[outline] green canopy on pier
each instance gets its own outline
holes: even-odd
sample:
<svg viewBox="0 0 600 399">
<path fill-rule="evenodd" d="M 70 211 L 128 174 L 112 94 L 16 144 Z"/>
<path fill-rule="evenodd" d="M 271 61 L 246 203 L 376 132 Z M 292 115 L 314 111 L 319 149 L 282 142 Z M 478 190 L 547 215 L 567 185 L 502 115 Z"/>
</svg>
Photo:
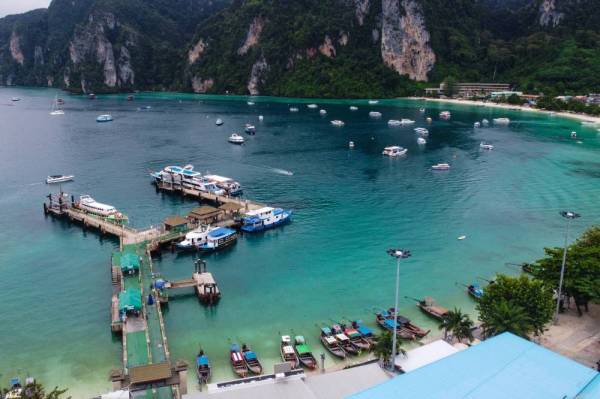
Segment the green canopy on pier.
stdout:
<svg viewBox="0 0 600 399">
<path fill-rule="evenodd" d="M 139 289 L 131 288 L 126 290 L 119 293 L 119 309 L 122 313 L 124 311 L 129 311 L 136 310 L 140 311 L 142 307 L 142 299 L 141 292 Z"/>
<path fill-rule="evenodd" d="M 134 253 L 123 253 L 120 258 L 120 265 L 122 273 L 129 273 L 134 271 L 138 271 L 140 268 L 140 261 L 138 256 Z"/>
</svg>

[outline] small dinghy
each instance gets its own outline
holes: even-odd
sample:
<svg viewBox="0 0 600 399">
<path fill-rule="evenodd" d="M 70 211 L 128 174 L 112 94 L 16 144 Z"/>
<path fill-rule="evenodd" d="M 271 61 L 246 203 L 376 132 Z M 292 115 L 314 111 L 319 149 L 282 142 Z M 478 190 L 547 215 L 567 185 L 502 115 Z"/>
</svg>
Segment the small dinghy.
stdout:
<svg viewBox="0 0 600 399">
<path fill-rule="evenodd" d="M 249 347 L 245 344 L 243 344 L 242 349 L 242 353 L 244 360 L 245 364 L 252 373 L 257 375 L 262 374 L 263 370 L 261 363 L 259 361 L 255 352 L 251 351 Z"/>
<path fill-rule="evenodd" d="M 235 133 L 233 133 L 228 139 L 229 142 L 233 144 L 239 145 L 243 144 L 245 140 L 244 139 L 243 137 Z"/>
<path fill-rule="evenodd" d="M 113 121 L 113 119 L 111 115 L 109 114 L 105 114 L 97 117 L 96 120 L 98 123 L 102 123 L 109 122 Z"/>
<path fill-rule="evenodd" d="M 295 336 L 295 346 L 294 348 L 301 364 L 305 367 L 312 370 L 318 367 L 316 359 L 312 353 L 312 349 L 310 347 L 306 342 L 304 336 Z"/>
<path fill-rule="evenodd" d="M 240 351 L 239 344 L 232 344 L 230 348 L 230 360 L 234 371 L 239 377 L 243 378 L 247 377 L 248 373 L 248 366 L 247 366 L 243 356 Z"/>
<path fill-rule="evenodd" d="M 215 124 L 218 126 L 222 126 L 224 124 L 223 120 L 219 118 L 219 119 L 216 120 Z"/>
<path fill-rule="evenodd" d="M 49 184 L 53 184 L 66 182 L 71 181 L 74 179 L 74 175 L 51 175 L 46 178 L 46 183 Z"/>
</svg>

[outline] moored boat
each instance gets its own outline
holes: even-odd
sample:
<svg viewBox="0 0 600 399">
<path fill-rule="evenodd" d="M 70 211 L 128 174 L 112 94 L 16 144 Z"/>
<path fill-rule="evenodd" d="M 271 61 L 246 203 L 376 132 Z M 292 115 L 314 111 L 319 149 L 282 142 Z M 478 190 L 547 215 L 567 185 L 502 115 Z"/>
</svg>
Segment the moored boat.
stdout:
<svg viewBox="0 0 600 399">
<path fill-rule="evenodd" d="M 430 297 L 426 297 L 421 300 L 417 300 L 417 305 L 421 311 L 439 320 L 443 320 L 443 319 L 448 312 L 448 309 L 435 304 L 435 301 Z"/>
<path fill-rule="evenodd" d="M 209 380 L 211 376 L 211 368 L 210 363 L 208 358 L 205 354 L 201 349 L 196 357 L 196 371 L 198 379 L 200 384 L 206 384 Z"/>
<path fill-rule="evenodd" d="M 448 170 L 450 169 L 450 165 L 447 163 L 439 163 L 432 166 L 431 169 L 436 170 Z"/>
<path fill-rule="evenodd" d="M 246 124 L 245 127 L 244 131 L 248 134 L 251 135 L 255 135 L 256 133 L 256 128 L 255 126 L 250 124 Z"/>
<path fill-rule="evenodd" d="M 380 118 L 382 115 L 382 113 L 377 111 L 373 111 L 369 112 L 369 117 L 374 118 Z"/>
<path fill-rule="evenodd" d="M 240 183 L 228 177 L 218 175 L 214 175 L 205 175 L 204 178 L 209 182 L 214 184 L 218 187 L 226 191 L 226 194 L 233 196 L 238 196 L 242 194 L 243 190 Z"/>
<path fill-rule="evenodd" d="M 426 144 L 426 140 L 422 137 L 418 137 L 417 140 L 417 144 L 421 145 L 425 145 Z"/>
<path fill-rule="evenodd" d="M 234 371 L 239 377 L 243 378 L 247 377 L 248 373 L 248 367 L 240 350 L 239 345 L 234 343 L 230 348 L 230 360 Z"/>
<path fill-rule="evenodd" d="M 87 195 L 81 195 L 78 204 L 77 202 L 77 207 L 87 212 L 95 214 L 101 216 L 109 216 L 118 214 L 117 209 L 113 206 L 101 203 L 94 200 L 91 196 Z"/>
<path fill-rule="evenodd" d="M 482 142 L 480 144 L 480 148 L 486 150 L 491 150 L 495 147 L 493 145 Z"/>
<path fill-rule="evenodd" d="M 377 104 L 380 102 L 377 100 L 370 100 L 369 99 L 368 104 L 373 105 Z"/>
<path fill-rule="evenodd" d="M 198 250 L 201 246 L 207 242 L 208 234 L 212 231 L 218 229 L 218 227 L 201 226 L 185 234 L 185 239 L 175 244 L 178 249 L 187 250 Z"/>
<path fill-rule="evenodd" d="M 414 124 L 415 122 L 415 121 L 410 119 L 402 118 L 400 121 L 402 125 L 407 125 Z"/>
<path fill-rule="evenodd" d="M 310 347 L 306 342 L 304 336 L 295 336 L 295 344 L 294 348 L 300 363 L 305 367 L 309 369 L 316 369 L 318 366 L 317 360 L 312 353 L 312 349 Z"/>
<path fill-rule="evenodd" d="M 63 102 L 59 102 L 57 96 L 55 96 L 55 97 L 52 104 L 52 108 L 50 114 L 52 116 L 58 116 L 63 115 L 65 114 L 63 110 L 62 110 L 60 106 L 61 106 Z"/>
<path fill-rule="evenodd" d="M 220 250 L 234 244 L 237 239 L 237 235 L 236 231 L 228 228 L 223 227 L 219 227 L 209 232 L 206 238 L 206 242 L 197 247 L 199 251 L 210 252 Z"/>
<path fill-rule="evenodd" d="M 321 109 L 319 112 L 319 114 L 323 116 L 327 115 L 327 111 L 325 109 Z"/>
<path fill-rule="evenodd" d="M 251 106 L 255 105 L 255 102 L 251 101 L 247 101 L 247 105 Z"/>
<path fill-rule="evenodd" d="M 315 109 L 319 107 L 318 106 L 317 104 L 309 104 L 308 103 L 307 108 L 311 109 Z"/>
<path fill-rule="evenodd" d="M 258 232 L 273 228 L 291 221 L 292 211 L 290 210 L 284 210 L 281 208 L 264 207 L 259 209 L 246 212 L 243 219 L 241 229 L 246 232 Z"/>
<path fill-rule="evenodd" d="M 21 98 L 17 97 L 12 97 L 11 100 L 12 102 L 16 102 L 21 101 Z"/>
<path fill-rule="evenodd" d="M 343 121 L 339 120 L 332 120 L 330 123 L 334 126 L 338 127 L 342 127 L 346 124 Z"/>
<path fill-rule="evenodd" d="M 450 111 L 443 111 L 441 112 L 440 112 L 439 116 L 441 119 L 445 119 L 447 120 L 451 118 L 451 114 Z"/>
<path fill-rule="evenodd" d="M 66 182 L 71 181 L 75 178 L 74 177 L 73 175 L 51 175 L 46 178 L 46 183 L 48 184 L 52 184 Z"/>
<path fill-rule="evenodd" d="M 474 128 L 479 128 L 481 127 L 481 123 L 477 121 L 475 122 L 474 123 Z"/>
<path fill-rule="evenodd" d="M 354 111 L 358 110 L 358 107 L 357 106 L 351 106 L 348 108 L 352 111 Z"/>
<path fill-rule="evenodd" d="M 257 375 L 262 374 L 263 368 L 255 352 L 253 352 L 246 344 L 242 344 L 242 355 L 245 363 L 248 368 L 252 373 Z"/>
<path fill-rule="evenodd" d="M 113 121 L 113 119 L 111 115 L 109 114 L 102 114 L 104 115 L 99 115 L 96 119 L 97 122 L 100 123 L 109 122 Z"/>
<path fill-rule="evenodd" d="M 355 148 L 355 144 L 354 141 L 349 141 L 349 142 L 348 146 L 350 150 L 351 149 Z"/>
<path fill-rule="evenodd" d="M 388 122 L 387 122 L 389 126 L 401 126 L 402 124 L 400 120 L 390 119 L 392 120 L 388 120 Z"/>
<path fill-rule="evenodd" d="M 385 155 L 391 157 L 398 157 L 406 154 L 408 150 L 407 149 L 400 146 L 387 146 L 389 147 L 385 147 L 381 155 Z"/>
<path fill-rule="evenodd" d="M 349 339 L 352 344 L 360 350 L 364 350 L 369 351 L 371 348 L 372 344 L 362 336 L 362 335 L 357 329 L 350 327 L 352 328 L 344 328 L 344 333 Z"/>
<path fill-rule="evenodd" d="M 428 129 L 420 127 L 418 127 L 414 129 L 415 132 L 422 136 L 427 136 L 429 133 Z"/>
<path fill-rule="evenodd" d="M 482 126 L 488 126 L 489 124 L 489 120 L 484 118 L 481 122 Z"/>
<path fill-rule="evenodd" d="M 360 353 L 360 349 L 353 344 L 350 340 L 348 336 L 342 332 L 342 333 L 335 334 L 335 338 L 339 344 L 340 347 L 347 353 L 353 355 L 357 355 Z"/>
<path fill-rule="evenodd" d="M 327 327 L 322 327 L 321 330 L 320 339 L 324 347 L 333 355 L 339 358 L 344 359 L 346 358 L 346 353 L 342 347 L 341 348 L 336 338 L 332 334 L 331 328 Z"/>
<path fill-rule="evenodd" d="M 289 363 L 292 369 L 295 369 L 299 367 L 299 359 L 297 354 L 292 344 L 290 336 L 286 335 L 287 336 L 281 336 L 280 347 L 280 352 L 282 360 Z"/>
<path fill-rule="evenodd" d="M 500 117 L 502 118 L 495 118 L 493 119 L 493 123 L 497 125 L 506 125 L 510 124 L 510 119 L 505 117 Z"/>
<path fill-rule="evenodd" d="M 220 126 L 224 124 L 223 120 L 219 118 L 218 118 L 215 123 L 218 126 Z"/>
<path fill-rule="evenodd" d="M 244 143 L 244 138 L 236 133 L 233 133 L 228 139 L 228 140 L 230 143 L 240 145 Z"/>
<path fill-rule="evenodd" d="M 394 317 L 387 311 L 384 311 L 376 313 L 376 321 L 379 326 L 384 329 L 388 331 L 393 333 L 394 325 L 396 323 L 396 333 L 399 338 L 409 340 L 413 340 L 417 337 L 412 332 L 402 327 L 402 325 L 396 321 Z"/>
<path fill-rule="evenodd" d="M 466 286 L 468 294 L 473 298 L 476 300 L 480 300 L 484 293 L 483 289 L 480 287 L 478 283 L 473 283 L 467 286 Z"/>
<path fill-rule="evenodd" d="M 290 106 L 289 111 L 293 113 L 299 112 L 299 108 L 295 107 L 291 107 Z"/>
<path fill-rule="evenodd" d="M 396 319 L 399 325 L 404 329 L 415 335 L 418 338 L 422 338 L 429 334 L 430 330 L 426 330 L 412 323 L 411 320 L 401 315 L 396 315 Z M 396 314 L 393 308 L 391 308 L 387 311 L 392 315 Z"/>
<path fill-rule="evenodd" d="M 351 322 L 351 326 L 359 332 L 364 339 L 368 341 L 371 345 L 372 346 L 374 345 L 377 339 L 377 338 L 371 329 L 363 324 L 362 320 L 356 320 Z"/>
</svg>

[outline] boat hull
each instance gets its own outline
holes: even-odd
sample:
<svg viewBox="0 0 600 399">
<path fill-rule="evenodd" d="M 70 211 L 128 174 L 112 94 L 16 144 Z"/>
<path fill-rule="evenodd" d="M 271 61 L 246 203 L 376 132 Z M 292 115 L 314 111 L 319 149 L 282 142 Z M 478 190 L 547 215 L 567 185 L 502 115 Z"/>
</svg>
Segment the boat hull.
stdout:
<svg viewBox="0 0 600 399">
<path fill-rule="evenodd" d="M 257 226 L 253 225 L 243 225 L 240 229 L 245 232 L 249 232 L 251 233 L 256 232 L 260 232 L 268 230 L 288 223 L 291 221 L 291 212 L 284 217 L 272 223 L 267 225 L 263 224 Z"/>
<path fill-rule="evenodd" d="M 321 342 L 326 349 L 333 355 L 341 359 L 345 359 L 346 357 L 346 353 L 343 348 L 339 347 L 340 346 L 332 347 L 326 343 L 328 342 L 325 341 L 323 336 L 321 336 Z"/>
</svg>

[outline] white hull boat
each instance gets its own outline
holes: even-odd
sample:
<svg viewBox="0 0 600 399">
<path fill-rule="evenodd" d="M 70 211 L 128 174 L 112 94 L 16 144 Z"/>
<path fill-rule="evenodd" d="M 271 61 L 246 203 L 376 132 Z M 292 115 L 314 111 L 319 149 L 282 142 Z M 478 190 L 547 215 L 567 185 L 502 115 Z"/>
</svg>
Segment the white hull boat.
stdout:
<svg viewBox="0 0 600 399">
<path fill-rule="evenodd" d="M 381 112 L 376 111 L 373 111 L 369 112 L 369 117 L 374 118 L 380 118 L 382 116 Z"/>
<path fill-rule="evenodd" d="M 504 118 L 505 117 L 501 118 L 494 118 L 493 120 L 494 124 L 499 125 L 506 125 L 510 124 L 510 119 L 508 118 Z"/>
<path fill-rule="evenodd" d="M 46 183 L 49 184 L 53 184 L 71 181 L 74 179 L 74 175 L 51 175 L 46 178 Z"/>
<path fill-rule="evenodd" d="M 96 120 L 98 123 L 102 123 L 109 122 L 113 121 L 113 119 L 111 115 L 107 114 L 103 115 L 101 115 L 96 118 Z"/>
<path fill-rule="evenodd" d="M 331 123 L 334 126 L 338 127 L 342 127 L 346 124 L 343 121 L 339 120 L 332 120 Z"/>
<path fill-rule="evenodd" d="M 239 145 L 244 144 L 244 140 L 245 141 L 243 137 L 235 133 L 233 133 L 228 139 L 228 140 L 230 143 Z"/>
<path fill-rule="evenodd" d="M 443 170 L 448 170 L 450 169 L 450 165 L 447 163 L 439 163 L 437 164 L 432 166 L 431 168 L 434 170 L 440 171 Z"/>
<path fill-rule="evenodd" d="M 387 146 L 389 147 L 385 147 L 382 153 L 382 155 L 388 156 L 391 157 L 397 157 L 402 156 L 406 154 L 408 150 L 407 149 L 400 146 Z"/>
<path fill-rule="evenodd" d="M 486 150 L 491 150 L 495 147 L 493 145 L 484 143 L 485 142 L 481 142 L 480 144 L 480 148 Z"/>
</svg>

